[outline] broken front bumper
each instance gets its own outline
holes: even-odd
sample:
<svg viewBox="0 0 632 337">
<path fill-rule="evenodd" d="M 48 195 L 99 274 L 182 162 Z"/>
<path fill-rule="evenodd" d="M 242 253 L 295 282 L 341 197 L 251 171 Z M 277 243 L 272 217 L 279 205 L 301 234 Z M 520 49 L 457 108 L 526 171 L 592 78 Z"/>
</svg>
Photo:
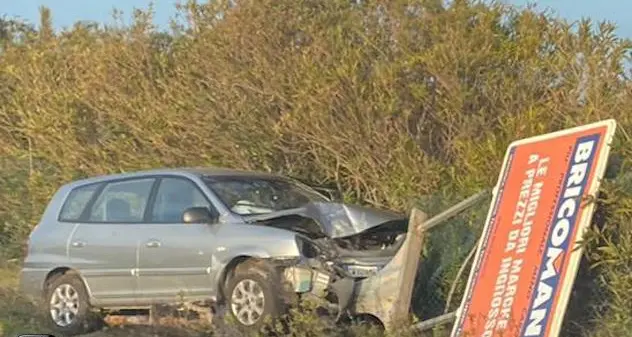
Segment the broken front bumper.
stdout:
<svg viewBox="0 0 632 337">
<path fill-rule="evenodd" d="M 423 235 L 422 225 L 426 218 L 426 214 L 417 210 L 413 210 L 408 226 L 406 238 L 398 251 L 391 260 L 381 268 L 366 266 L 356 266 L 345 269 L 348 276 L 341 278 L 334 278 L 330 274 L 311 268 L 308 264 L 292 266 L 285 269 L 284 274 L 286 280 L 296 293 L 309 293 L 322 298 L 326 296 L 328 291 L 334 292 L 338 300 L 339 313 L 348 312 L 353 316 L 362 315 L 370 315 L 380 320 L 386 329 L 396 326 L 408 318 L 414 282 L 421 254 Z"/>
<path fill-rule="evenodd" d="M 327 293 L 327 290 L 330 284 L 331 277 L 326 273 L 310 269 L 300 266 L 294 266 L 284 269 L 284 275 L 285 279 L 291 286 L 294 292 L 299 293 L 311 293 L 319 297 L 325 297 Z"/>
</svg>

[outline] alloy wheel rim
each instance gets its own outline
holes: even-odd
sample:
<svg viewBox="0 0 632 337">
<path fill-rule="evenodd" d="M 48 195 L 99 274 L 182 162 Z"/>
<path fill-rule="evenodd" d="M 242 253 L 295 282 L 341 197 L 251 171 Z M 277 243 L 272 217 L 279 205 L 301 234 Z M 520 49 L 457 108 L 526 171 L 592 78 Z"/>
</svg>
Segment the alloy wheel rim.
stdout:
<svg viewBox="0 0 632 337">
<path fill-rule="evenodd" d="M 265 298 L 262 287 L 255 281 L 250 279 L 244 279 L 237 283 L 232 292 L 231 299 L 231 309 L 234 316 L 241 324 L 248 326 L 254 325 L 263 315 L 265 306 Z"/>
<path fill-rule="evenodd" d="M 79 295 L 75 288 L 69 284 L 61 284 L 53 292 L 50 299 L 49 305 L 51 318 L 55 324 L 61 327 L 65 327 L 71 325 L 75 320 L 79 310 Z"/>
</svg>

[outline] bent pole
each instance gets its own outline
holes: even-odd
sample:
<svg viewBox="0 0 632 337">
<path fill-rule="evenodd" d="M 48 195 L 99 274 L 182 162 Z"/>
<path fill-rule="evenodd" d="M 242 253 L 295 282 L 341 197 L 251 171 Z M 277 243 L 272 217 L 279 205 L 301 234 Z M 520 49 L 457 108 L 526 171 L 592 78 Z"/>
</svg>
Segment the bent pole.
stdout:
<svg viewBox="0 0 632 337">
<path fill-rule="evenodd" d="M 431 229 L 441 224 L 471 207 L 475 204 L 487 197 L 491 194 L 489 190 L 483 190 L 454 205 L 439 214 L 434 216 L 430 219 L 424 222 L 423 226 L 423 230 L 426 231 Z"/>
<path fill-rule="evenodd" d="M 411 326 L 411 330 L 419 332 L 429 330 L 437 326 L 445 324 L 452 323 L 456 318 L 456 311 L 448 313 L 420 322 Z"/>
</svg>

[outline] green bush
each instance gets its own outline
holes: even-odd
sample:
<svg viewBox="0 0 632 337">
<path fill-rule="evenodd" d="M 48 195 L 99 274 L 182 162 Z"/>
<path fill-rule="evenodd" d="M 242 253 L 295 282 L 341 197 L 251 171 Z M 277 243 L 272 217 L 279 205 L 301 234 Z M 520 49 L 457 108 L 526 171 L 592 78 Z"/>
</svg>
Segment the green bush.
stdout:
<svg viewBox="0 0 632 337">
<path fill-rule="evenodd" d="M 137 11 L 130 25 L 101 26 L 82 22 L 58 34 L 51 28 L 49 11 L 44 9 L 38 30 L 18 25 L 0 25 L 0 215 L 0 253 L 9 258 L 19 257 L 28 231 L 35 225 L 51 194 L 63 183 L 79 177 L 155 167 L 215 165 L 275 172 L 300 177 L 313 183 L 336 185 L 349 201 L 405 211 L 415 204 L 434 214 L 453 201 L 495 184 L 505 149 L 512 140 L 607 118 L 616 118 L 619 124 L 614 153 L 622 158 L 622 170 L 629 168 L 632 86 L 622 66 L 630 43 L 615 36 L 613 26 L 585 21 L 572 24 L 531 9 L 516 10 L 501 4 L 458 0 L 447 5 L 438 0 L 343 1 L 283 0 L 242 0 L 232 8 L 227 1 L 213 1 L 204 6 L 190 2 L 178 8 L 185 24 L 174 23 L 169 32 L 157 32 L 147 12 Z M 628 178 L 621 176 L 604 182 L 606 215 L 589 239 L 583 276 L 578 281 L 598 294 L 586 303 L 573 294 L 570 313 L 565 320 L 566 334 L 584 333 L 591 336 L 621 336 L 632 330 L 632 300 L 630 211 L 632 199 Z M 472 219 L 460 219 L 434 235 L 425 252 L 429 264 L 422 266 L 414 311 L 425 318 L 444 309 L 427 307 L 429 298 L 442 305 L 455 273 L 479 234 L 484 208 Z"/>
</svg>

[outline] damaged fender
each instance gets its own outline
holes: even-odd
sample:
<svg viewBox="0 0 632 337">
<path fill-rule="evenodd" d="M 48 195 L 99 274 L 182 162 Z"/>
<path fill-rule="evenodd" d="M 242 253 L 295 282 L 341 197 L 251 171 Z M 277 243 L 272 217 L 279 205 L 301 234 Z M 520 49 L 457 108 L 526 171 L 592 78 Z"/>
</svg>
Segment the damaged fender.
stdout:
<svg viewBox="0 0 632 337">
<path fill-rule="evenodd" d="M 408 319 L 413 287 L 421 254 L 423 239 L 423 224 L 428 215 L 414 208 L 409 223 L 408 234 L 402 246 L 390 262 L 375 275 L 359 281 L 356 287 L 357 296 L 350 310 L 355 314 L 369 314 L 379 319 L 387 330 L 389 330 Z"/>
<path fill-rule="evenodd" d="M 309 203 L 304 207 L 248 217 L 250 223 L 290 230 L 310 238 L 310 242 L 320 247 L 321 255 L 304 258 L 298 263 L 285 269 L 285 279 L 293 286 L 295 293 L 310 293 L 322 298 L 329 292 L 333 292 L 336 296 L 338 304 L 338 318 L 347 314 L 353 316 L 370 315 L 380 320 L 386 329 L 390 329 L 408 318 L 413 287 L 420 258 L 423 240 L 422 226 L 427 217 L 425 213 L 414 208 L 407 224 L 400 229 L 394 222 L 407 218 L 399 214 L 352 205 L 333 203 Z M 364 251 L 338 245 L 340 240 L 344 241 L 356 236 L 378 231 L 387 228 L 407 233 L 401 242 L 394 245 L 396 251 Z M 344 269 L 342 261 L 346 258 L 366 258 L 369 257 L 385 257 L 389 260 L 381 267 L 375 267 L 375 272 L 359 277 Z M 380 256 L 380 252 L 388 254 Z"/>
</svg>

